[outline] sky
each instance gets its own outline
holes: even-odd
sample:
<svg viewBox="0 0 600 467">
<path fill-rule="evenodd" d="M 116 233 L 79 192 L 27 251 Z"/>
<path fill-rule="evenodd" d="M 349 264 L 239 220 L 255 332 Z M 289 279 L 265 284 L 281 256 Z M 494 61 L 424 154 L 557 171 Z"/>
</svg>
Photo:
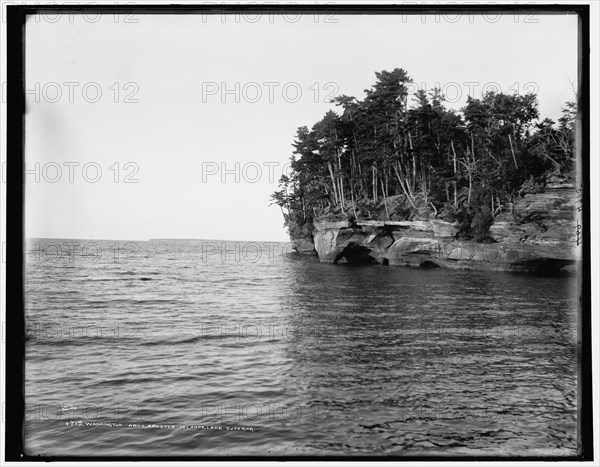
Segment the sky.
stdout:
<svg viewBox="0 0 600 467">
<path fill-rule="evenodd" d="M 261 16 L 144 15 L 30 16 L 26 26 L 26 192 L 25 229 L 27 237 L 134 240 L 157 238 L 188 238 L 259 241 L 288 241 L 279 206 L 270 206 L 270 197 L 293 152 L 292 143 L 298 126 L 311 126 L 333 107 L 327 100 L 339 93 L 362 98 L 375 81 L 375 71 L 404 68 L 415 82 L 414 89 L 441 87 L 449 100 L 448 107 L 461 109 L 469 94 L 479 98 L 484 90 L 538 94 L 540 115 L 556 120 L 565 102 L 573 99 L 577 76 L 577 17 L 566 15 L 516 16 L 512 13 L 452 16 L 301 15 L 275 16 L 266 12 Z"/>
</svg>

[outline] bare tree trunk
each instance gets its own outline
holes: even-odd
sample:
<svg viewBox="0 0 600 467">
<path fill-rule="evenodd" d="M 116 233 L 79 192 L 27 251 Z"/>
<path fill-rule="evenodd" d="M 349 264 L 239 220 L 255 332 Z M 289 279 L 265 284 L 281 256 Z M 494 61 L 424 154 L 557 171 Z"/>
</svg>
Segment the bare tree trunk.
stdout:
<svg viewBox="0 0 600 467">
<path fill-rule="evenodd" d="M 472 190 L 472 177 L 471 170 L 468 170 L 469 182 L 468 198 L 467 201 L 469 207 L 470 205 L 471 196 Z"/>
<path fill-rule="evenodd" d="M 354 217 L 356 220 L 358 216 L 357 215 L 355 205 L 355 200 L 353 187 L 354 186 L 350 185 L 351 196 L 353 212 L 354 213 Z"/>
<path fill-rule="evenodd" d="M 413 150 L 412 140 L 410 132 L 408 133 L 409 141 L 409 146 L 411 150 L 412 155 L 413 169 L 413 174 L 412 183 L 414 184 L 416 180 L 416 159 L 415 154 Z"/>
<path fill-rule="evenodd" d="M 510 134 L 508 135 L 511 151 L 515 167 L 515 169 L 519 170 L 518 169 L 516 158 L 513 146 L 511 135 Z"/>
<path fill-rule="evenodd" d="M 372 166 L 373 184 L 373 201 L 376 202 L 377 202 L 377 181 L 376 170 L 375 166 Z"/>
<path fill-rule="evenodd" d="M 406 183 L 407 189 L 412 199 L 414 200 L 416 199 L 413 192 L 411 187 L 408 181 L 408 179 L 405 179 Z"/>
<path fill-rule="evenodd" d="M 451 139 L 451 147 L 453 154 L 453 159 L 454 179 L 453 183 L 454 191 L 454 207 L 455 211 L 458 208 L 457 203 L 457 183 L 456 179 L 457 173 L 457 157 L 453 142 Z"/>
<path fill-rule="evenodd" d="M 401 175 L 398 169 L 399 165 L 398 163 L 398 167 L 394 166 L 394 169 L 401 188 L 405 196 L 411 205 L 414 209 L 417 209 L 403 182 Z"/>
<path fill-rule="evenodd" d="M 472 173 L 474 169 L 474 164 L 473 162 L 473 166 L 471 162 L 468 158 L 464 160 L 469 162 L 468 164 L 464 161 L 463 160 L 459 161 L 465 168 L 467 170 L 469 182 L 469 186 L 467 202 L 468 206 L 470 206 L 470 203 L 472 191 Z"/>
<path fill-rule="evenodd" d="M 330 173 L 331 181 L 332 179 L 332 184 L 336 205 L 339 204 L 337 191 L 335 178 L 333 168 L 331 162 L 328 162 L 328 168 Z"/>
<path fill-rule="evenodd" d="M 385 192 L 383 180 L 380 179 L 381 184 L 382 188 L 382 195 L 384 200 L 384 204 L 387 217 L 390 218 L 390 216 L 387 205 L 387 198 Z"/>
<path fill-rule="evenodd" d="M 457 182 L 455 181 L 453 182 L 454 188 L 454 205 L 455 211 L 458 208 L 457 203 Z"/>
<path fill-rule="evenodd" d="M 338 164 L 339 182 L 338 190 L 339 202 L 342 209 L 343 210 L 345 206 L 344 205 L 343 177 L 342 172 L 341 157 L 341 153 L 340 149 L 337 145 L 338 136 L 336 128 L 334 131 L 336 142 L 336 149 Z"/>
<path fill-rule="evenodd" d="M 556 172 L 560 172 L 560 163 L 558 162 L 554 159 L 546 154 L 542 152 L 542 155 L 551 161 L 555 164 L 555 170 Z"/>
<path fill-rule="evenodd" d="M 304 197 L 301 197 L 302 201 L 303 215 L 305 221 L 307 219 L 306 214 L 306 210 Z"/>
<path fill-rule="evenodd" d="M 368 197 L 365 191 L 364 185 L 362 168 L 359 162 L 357 160 L 358 178 L 358 179 L 360 191 L 361 196 L 366 196 Z"/>
<path fill-rule="evenodd" d="M 454 173 L 456 176 L 457 170 L 457 157 L 454 145 L 452 139 L 451 141 L 451 147 L 453 154 L 453 167 Z"/>
<path fill-rule="evenodd" d="M 389 180 L 388 175 L 389 167 L 387 172 L 386 170 L 385 177 L 385 195 L 388 199 L 389 197 Z"/>
</svg>

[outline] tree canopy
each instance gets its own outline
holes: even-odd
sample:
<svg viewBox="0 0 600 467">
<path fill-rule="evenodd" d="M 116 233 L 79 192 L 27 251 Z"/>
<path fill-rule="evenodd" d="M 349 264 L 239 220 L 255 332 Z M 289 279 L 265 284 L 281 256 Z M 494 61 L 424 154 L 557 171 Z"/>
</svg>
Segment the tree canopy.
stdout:
<svg viewBox="0 0 600 467">
<path fill-rule="evenodd" d="M 279 188 L 271 197 L 282 209 L 291 238 L 310 235 L 314 220 L 322 217 L 390 220 L 435 218 L 462 222 L 461 236 L 481 241 L 489 240 L 487 232 L 494 217 L 513 202 L 524 182 L 530 179 L 540 180 L 549 172 L 569 173 L 573 168 L 575 104 L 567 103 L 558 124 L 548 119 L 540 120 L 536 94 L 512 95 L 490 92 L 479 98 L 469 97 L 465 107 L 459 112 L 444 107 L 444 97 L 439 89 L 420 90 L 410 97 L 407 84 L 413 82 L 404 69 L 376 72 L 376 82 L 363 99 L 342 95 L 333 99 L 337 112 L 330 110 L 310 129 L 305 126 L 298 128 L 294 143 L 290 174 L 279 179 Z"/>
</svg>

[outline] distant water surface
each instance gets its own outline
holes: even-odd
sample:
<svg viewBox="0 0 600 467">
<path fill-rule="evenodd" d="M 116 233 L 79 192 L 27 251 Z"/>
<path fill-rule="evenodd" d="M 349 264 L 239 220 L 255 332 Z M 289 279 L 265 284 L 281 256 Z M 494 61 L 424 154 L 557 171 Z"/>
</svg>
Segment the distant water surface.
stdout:
<svg viewBox="0 0 600 467">
<path fill-rule="evenodd" d="M 288 244 L 205 241 L 96 242 L 81 240 L 70 247 L 57 240 L 29 239 L 27 247 L 26 286 L 26 452 L 31 455 L 109 455 L 220 456 L 230 455 L 325 456 L 353 455 L 400 456 L 449 455 L 574 455 L 576 451 L 576 294 L 574 277 L 539 277 L 514 274 L 376 266 L 355 267 L 320 264 L 316 258 L 290 254 Z"/>
</svg>

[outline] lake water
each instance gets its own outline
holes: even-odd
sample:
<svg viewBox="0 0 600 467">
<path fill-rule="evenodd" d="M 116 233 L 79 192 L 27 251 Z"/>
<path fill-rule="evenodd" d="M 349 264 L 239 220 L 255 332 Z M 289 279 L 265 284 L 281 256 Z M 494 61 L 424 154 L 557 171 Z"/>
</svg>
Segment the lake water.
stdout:
<svg viewBox="0 0 600 467">
<path fill-rule="evenodd" d="M 79 241 L 29 239 L 27 249 L 26 282 L 26 452 L 31 455 L 216 456 L 234 455 L 319 456 L 362 455 L 378 456 L 475 455 L 576 455 L 577 437 L 576 282 L 574 276 L 550 277 L 437 269 L 320 264 L 316 258 L 290 254 L 288 244 L 181 240 L 139 242 Z"/>
</svg>

